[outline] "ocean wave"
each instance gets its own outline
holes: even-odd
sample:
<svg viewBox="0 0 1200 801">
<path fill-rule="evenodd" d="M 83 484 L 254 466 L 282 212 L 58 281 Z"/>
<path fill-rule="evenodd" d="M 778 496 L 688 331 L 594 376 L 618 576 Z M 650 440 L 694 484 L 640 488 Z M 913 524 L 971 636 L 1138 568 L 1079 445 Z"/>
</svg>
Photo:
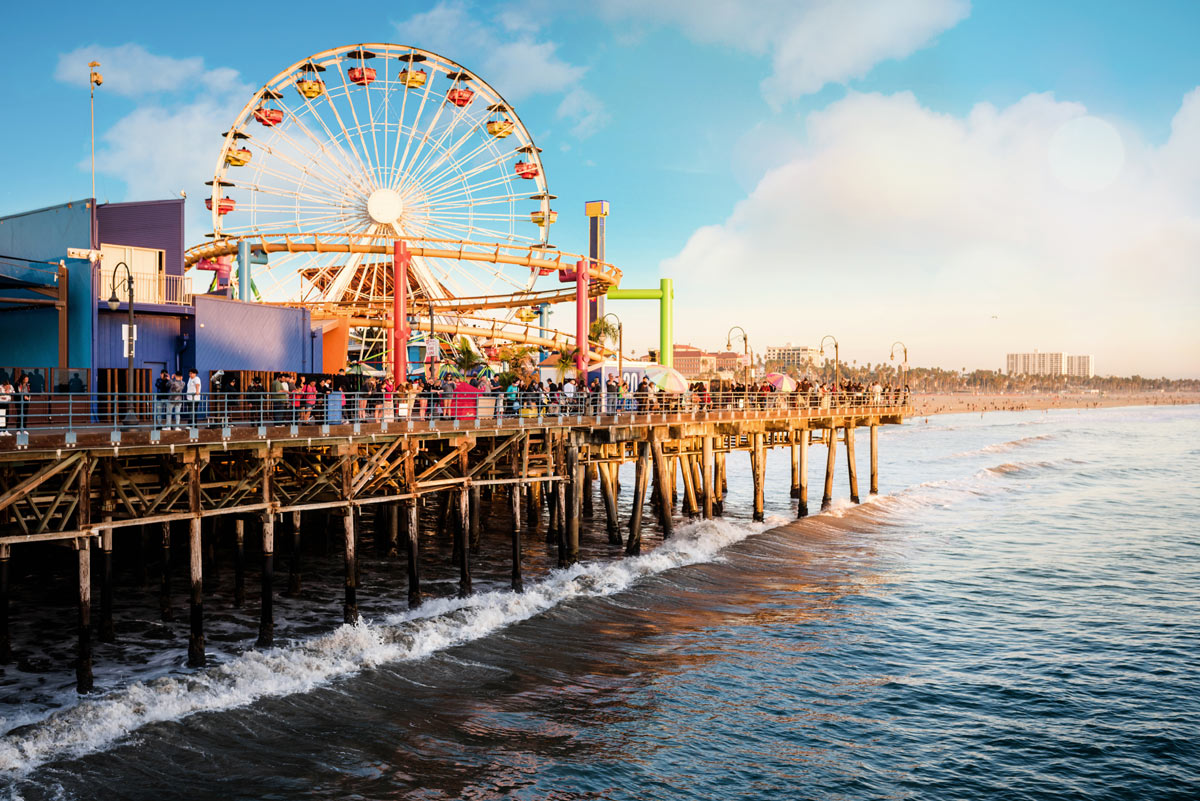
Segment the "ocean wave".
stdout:
<svg viewBox="0 0 1200 801">
<path fill-rule="evenodd" d="M 952 455 L 957 458 L 985 454 L 1004 453 L 1039 442 L 1054 439 L 1056 435 L 1050 434 L 1040 434 L 1042 435 L 1029 436 L 1009 441 L 988 445 L 978 449 L 960 452 Z"/>
<path fill-rule="evenodd" d="M 247 705 L 259 699 L 301 693 L 369 668 L 393 662 L 425 658 L 441 650 L 486 636 L 499 629 L 534 616 L 572 598 L 605 596 L 619 592 L 642 578 L 676 568 L 717 559 L 723 549 L 750 536 L 789 521 L 774 516 L 759 524 L 718 520 L 691 522 L 679 527 L 674 537 L 645 555 L 613 561 L 581 563 L 552 573 L 522 593 L 495 590 L 463 598 L 430 599 L 417 609 L 343 627 L 297 645 L 244 653 L 223 664 L 194 673 L 132 683 L 105 695 L 81 699 L 75 706 L 55 712 L 41 721 L 11 731 L 0 742 L 0 774 L 16 779 L 55 759 L 76 757 L 100 751 L 149 724 L 176 721 L 197 713 L 219 711 Z M 844 515 L 844 504 L 836 504 L 830 514 Z"/>
</svg>

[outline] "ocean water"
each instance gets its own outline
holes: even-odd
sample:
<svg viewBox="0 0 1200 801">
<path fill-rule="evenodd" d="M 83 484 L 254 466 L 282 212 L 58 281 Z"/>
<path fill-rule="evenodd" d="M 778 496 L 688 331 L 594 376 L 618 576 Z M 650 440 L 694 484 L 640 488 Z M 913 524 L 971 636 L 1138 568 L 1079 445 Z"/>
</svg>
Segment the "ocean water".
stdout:
<svg viewBox="0 0 1200 801">
<path fill-rule="evenodd" d="M 69 667 L 32 679 L 11 668 L 5 673 L 0 783 L 5 798 L 258 799 L 758 799 L 1195 799 L 1200 790 L 1200 407 L 943 415 L 881 432 L 881 494 L 856 507 L 847 501 L 844 451 L 839 449 L 834 510 L 796 522 L 787 490 L 787 452 L 768 458 L 767 523 L 749 523 L 749 463 L 731 457 L 726 519 L 683 524 L 666 543 L 651 532 L 643 557 L 620 559 L 598 531 L 587 535 L 587 563 L 557 572 L 543 542 L 527 537 L 527 593 L 506 591 L 503 519 L 487 537 L 472 599 L 452 599 L 453 571 L 430 568 L 432 600 L 412 614 L 403 607 L 403 569 L 381 558 L 367 561 L 362 625 L 337 627 L 337 554 L 306 562 L 306 599 L 282 603 L 280 648 L 253 651 L 253 611 L 212 613 L 209 669 L 181 669 L 182 626 L 155 628 L 152 601 L 117 618 L 126 643 L 97 651 L 99 694 L 80 701 L 71 695 Z M 824 453 L 811 451 L 810 507 L 818 506 Z M 859 474 L 866 497 L 866 437 L 861 438 Z M 448 562 L 431 542 L 428 562 Z M 219 590 L 208 607 L 223 609 Z"/>
</svg>

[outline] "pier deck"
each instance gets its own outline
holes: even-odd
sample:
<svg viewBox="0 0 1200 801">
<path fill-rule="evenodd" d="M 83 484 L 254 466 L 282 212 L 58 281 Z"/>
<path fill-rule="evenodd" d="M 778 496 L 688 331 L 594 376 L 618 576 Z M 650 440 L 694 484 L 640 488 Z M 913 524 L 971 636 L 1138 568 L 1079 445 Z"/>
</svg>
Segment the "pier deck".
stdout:
<svg viewBox="0 0 1200 801">
<path fill-rule="evenodd" d="M 261 597 L 259 645 L 270 645 L 273 635 L 272 585 L 275 523 L 289 514 L 298 537 L 301 516 L 340 517 L 345 559 L 344 621 L 357 619 L 357 541 L 363 513 L 383 516 L 394 553 L 406 552 L 410 605 L 421 603 L 418 504 L 433 496 L 443 504 L 437 534 L 453 538 L 460 594 L 471 593 L 469 542 L 479 541 L 481 492 L 488 492 L 489 506 L 506 500 L 512 511 L 512 588 L 521 590 L 520 538 L 523 528 L 540 526 L 544 511 L 561 567 L 578 559 L 581 517 L 590 511 L 596 478 L 609 540 L 631 555 L 640 553 L 642 513 L 649 502 L 665 538 L 671 536 L 677 496 L 688 516 L 713 517 L 723 513 L 726 455 L 738 450 L 750 452 L 756 520 L 763 517 L 766 448 L 791 448 L 791 489 L 800 517 L 808 513 L 808 445 L 818 441 L 827 447 L 822 505 L 830 504 L 837 442 L 845 443 L 851 499 L 859 500 L 854 451 L 856 429 L 867 428 L 870 435 L 870 493 L 878 492 L 878 427 L 902 422 L 912 411 L 907 405 L 862 403 L 828 408 L 795 407 L 781 403 L 770 408 L 728 408 L 439 420 L 398 419 L 329 425 L 235 426 L 168 431 L 84 429 L 76 431 L 45 429 L 0 441 L 0 662 L 11 657 L 8 629 L 9 562 L 14 547 L 71 547 L 78 553 L 79 609 L 78 689 L 91 688 L 92 584 L 100 584 L 100 639 L 111 636 L 112 560 L 115 533 L 156 526 L 169 550 L 172 529 L 187 529 L 191 589 L 189 665 L 204 665 L 202 551 L 216 524 L 236 530 L 239 587 L 244 573 L 243 545 L 247 534 L 261 538 Z M 631 516 L 624 527 L 617 518 L 618 467 L 630 461 L 636 464 Z M 99 554 L 100 568 L 93 579 L 93 554 Z"/>
</svg>

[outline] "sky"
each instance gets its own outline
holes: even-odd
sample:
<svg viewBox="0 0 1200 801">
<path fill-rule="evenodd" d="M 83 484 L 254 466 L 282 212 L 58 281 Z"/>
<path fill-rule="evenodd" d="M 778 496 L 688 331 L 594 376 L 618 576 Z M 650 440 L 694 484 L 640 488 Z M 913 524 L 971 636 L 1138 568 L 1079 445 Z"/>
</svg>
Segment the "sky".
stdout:
<svg viewBox="0 0 1200 801">
<path fill-rule="evenodd" d="M 845 360 L 877 364 L 902 340 L 914 365 L 1002 370 L 1005 352 L 1037 350 L 1094 355 L 1098 374 L 1200 377 L 1200 50 L 1200 3 L 1188 0 L 1142 3 L 1000 0 L 595 0 L 589 2 L 398 2 L 357 7 L 258 2 L 224 10 L 197 4 L 20 4 L 7 10 L 0 57 L 7 125 L 0 126 L 0 216 L 89 196 L 87 61 L 100 60 L 106 83 L 96 92 L 97 196 L 101 202 L 167 197 L 188 191 L 188 244 L 204 240 L 203 181 L 211 179 L 224 132 L 255 88 L 294 62 L 319 51 L 357 42 L 395 42 L 437 51 L 479 73 L 512 103 L 540 148 L 559 217 L 551 242 L 567 250 L 586 251 L 585 200 L 609 200 L 607 257 L 625 272 L 622 287 L 646 287 L 672 276 L 676 287 L 676 342 L 722 349 L 730 326 L 743 326 L 756 353 L 785 342 L 815 346 L 826 333 L 837 337 Z M 657 310 L 651 301 L 609 302 L 625 325 L 627 343 L 640 352 L 657 341 Z"/>
</svg>

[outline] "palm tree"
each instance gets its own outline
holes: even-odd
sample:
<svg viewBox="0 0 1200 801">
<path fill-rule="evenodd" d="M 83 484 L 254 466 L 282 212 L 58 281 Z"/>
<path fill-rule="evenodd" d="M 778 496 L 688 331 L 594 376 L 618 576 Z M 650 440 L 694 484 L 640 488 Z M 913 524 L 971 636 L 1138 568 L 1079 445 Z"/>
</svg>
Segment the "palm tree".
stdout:
<svg viewBox="0 0 1200 801">
<path fill-rule="evenodd" d="M 473 347 L 469 340 L 463 336 L 454 347 L 453 364 L 461 375 L 466 376 L 470 371 L 484 362 L 483 358 Z"/>
<path fill-rule="evenodd" d="M 619 337 L 619 330 L 617 325 L 611 321 L 605 318 L 599 318 L 591 323 L 589 329 L 589 337 L 592 341 L 597 342 L 603 346 L 615 343 Z"/>
</svg>

